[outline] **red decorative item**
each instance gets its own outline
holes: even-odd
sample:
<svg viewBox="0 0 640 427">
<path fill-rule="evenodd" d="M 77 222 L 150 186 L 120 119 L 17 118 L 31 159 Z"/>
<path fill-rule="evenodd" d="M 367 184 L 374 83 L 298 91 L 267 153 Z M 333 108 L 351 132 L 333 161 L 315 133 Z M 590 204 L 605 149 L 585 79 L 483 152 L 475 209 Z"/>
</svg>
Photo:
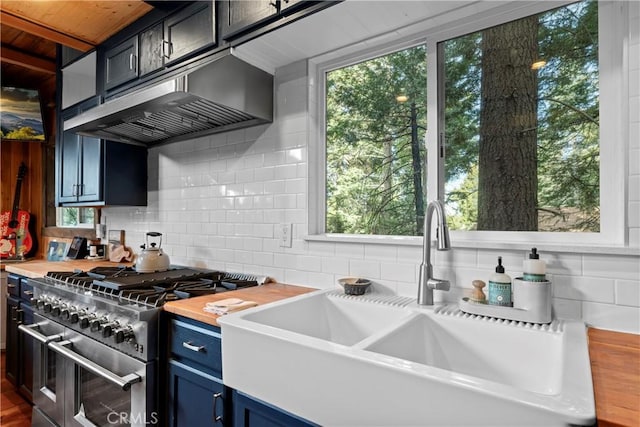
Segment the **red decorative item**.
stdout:
<svg viewBox="0 0 640 427">
<path fill-rule="evenodd" d="M 19 209 L 19 202 L 22 182 L 27 170 L 26 166 L 23 161 L 19 168 L 13 206 L 11 211 L 4 211 L 0 216 L 0 254 L 0 258 L 5 259 L 14 259 L 21 258 L 30 252 L 33 246 L 33 241 L 28 229 L 30 218 L 29 212 Z"/>
</svg>

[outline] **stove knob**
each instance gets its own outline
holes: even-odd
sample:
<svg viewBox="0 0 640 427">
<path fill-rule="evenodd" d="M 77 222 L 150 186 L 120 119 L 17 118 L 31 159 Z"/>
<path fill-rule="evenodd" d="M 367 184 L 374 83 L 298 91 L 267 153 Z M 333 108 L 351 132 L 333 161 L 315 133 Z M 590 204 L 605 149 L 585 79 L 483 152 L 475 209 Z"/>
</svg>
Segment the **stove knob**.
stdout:
<svg viewBox="0 0 640 427">
<path fill-rule="evenodd" d="M 87 316 L 82 316 L 77 320 L 79 323 L 80 328 L 85 329 L 90 325 L 89 317 Z"/>
<path fill-rule="evenodd" d="M 45 302 L 43 308 L 45 313 L 50 313 L 52 310 L 52 304 L 49 302 L 46 303 Z"/>
<path fill-rule="evenodd" d="M 103 325 L 103 324 L 107 323 L 107 320 L 103 318 L 99 318 L 101 319 L 96 319 L 91 321 L 90 323 L 91 327 L 91 331 L 98 331 L 102 329 Z"/>
<path fill-rule="evenodd" d="M 71 312 L 70 315 L 69 319 L 71 323 L 77 323 L 79 320 L 79 316 L 77 312 Z"/>
<path fill-rule="evenodd" d="M 41 310 L 43 309 L 45 304 L 45 300 L 43 299 L 38 299 L 36 302 L 36 307 Z"/>
<path fill-rule="evenodd" d="M 68 320 L 72 322 L 73 323 L 77 322 L 78 316 L 77 312 L 72 308 L 68 307 L 62 309 L 60 313 L 60 317 L 64 320 Z M 74 315 L 75 317 L 75 322 L 72 320 Z"/>
<path fill-rule="evenodd" d="M 53 316 L 59 316 L 61 312 L 61 309 L 59 305 L 55 305 L 51 307 L 50 311 Z"/>
<path fill-rule="evenodd" d="M 112 336 L 114 331 L 114 328 L 117 328 L 118 325 L 115 321 L 114 323 L 110 323 L 103 325 L 102 332 L 102 336 L 105 338 Z"/>
<path fill-rule="evenodd" d="M 115 338 L 114 338 L 116 343 L 120 343 L 131 340 L 135 337 L 134 336 L 133 332 L 130 327 L 125 327 L 127 328 L 123 328 L 116 330 L 115 334 Z"/>
</svg>

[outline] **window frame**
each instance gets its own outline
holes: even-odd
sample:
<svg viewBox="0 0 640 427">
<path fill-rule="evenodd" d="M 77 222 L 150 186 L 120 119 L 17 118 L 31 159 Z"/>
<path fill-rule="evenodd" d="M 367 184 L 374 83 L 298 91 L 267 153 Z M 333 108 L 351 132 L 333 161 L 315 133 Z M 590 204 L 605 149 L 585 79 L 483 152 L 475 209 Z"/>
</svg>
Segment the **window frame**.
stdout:
<svg viewBox="0 0 640 427">
<path fill-rule="evenodd" d="M 409 36 L 389 35 L 360 43 L 309 60 L 309 82 L 308 86 L 309 112 L 309 211 L 307 240 L 415 245 L 423 241 L 421 236 L 346 235 L 325 233 L 326 189 L 326 148 L 325 77 L 327 72 L 422 43 L 427 47 L 427 129 L 425 139 L 427 153 L 437 153 L 440 147 L 444 115 L 440 79 L 443 65 L 438 63 L 438 43 L 506 22 L 571 4 L 576 1 L 522 2 L 515 1 L 498 6 L 476 5 L 467 9 L 463 18 L 458 10 L 449 12 L 450 22 L 440 19 L 436 27 L 428 28 L 430 19 L 426 21 Z M 625 2 L 599 1 L 598 31 L 599 35 L 600 133 L 600 200 L 601 214 L 600 233 L 496 231 L 450 231 L 454 247 L 495 247 L 502 244 L 519 246 L 541 245 L 625 247 L 628 243 L 626 202 L 627 198 L 627 166 L 629 107 L 628 90 L 628 41 L 627 12 L 628 6 Z M 439 156 L 427 156 L 427 173 L 426 200 L 444 199 L 444 159 Z"/>
</svg>

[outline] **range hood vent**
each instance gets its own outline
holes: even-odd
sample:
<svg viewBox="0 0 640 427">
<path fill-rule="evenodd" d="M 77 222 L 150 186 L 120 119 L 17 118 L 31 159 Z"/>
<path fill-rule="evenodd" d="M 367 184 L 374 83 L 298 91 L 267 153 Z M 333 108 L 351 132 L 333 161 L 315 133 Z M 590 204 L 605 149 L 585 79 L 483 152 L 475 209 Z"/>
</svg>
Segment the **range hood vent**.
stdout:
<svg viewBox="0 0 640 427">
<path fill-rule="evenodd" d="M 237 58 L 229 50 L 224 55 L 182 74 L 123 95 L 102 104 L 64 122 L 64 132 L 69 131 L 83 135 L 124 142 L 154 145 L 194 138 L 210 134 L 272 122 L 273 113 L 273 76 Z"/>
</svg>

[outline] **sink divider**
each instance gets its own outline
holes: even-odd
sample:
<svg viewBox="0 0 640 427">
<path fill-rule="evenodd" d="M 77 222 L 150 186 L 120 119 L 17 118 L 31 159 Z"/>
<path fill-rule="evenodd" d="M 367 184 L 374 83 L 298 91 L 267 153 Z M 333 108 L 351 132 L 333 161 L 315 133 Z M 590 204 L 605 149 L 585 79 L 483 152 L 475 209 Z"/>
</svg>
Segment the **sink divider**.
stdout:
<svg viewBox="0 0 640 427">
<path fill-rule="evenodd" d="M 357 349 L 364 350 L 375 343 L 393 333 L 399 328 L 405 325 L 410 322 L 417 317 L 422 315 L 420 313 L 409 311 L 406 316 L 393 323 L 391 323 L 386 327 L 356 343 L 351 348 Z"/>
</svg>

